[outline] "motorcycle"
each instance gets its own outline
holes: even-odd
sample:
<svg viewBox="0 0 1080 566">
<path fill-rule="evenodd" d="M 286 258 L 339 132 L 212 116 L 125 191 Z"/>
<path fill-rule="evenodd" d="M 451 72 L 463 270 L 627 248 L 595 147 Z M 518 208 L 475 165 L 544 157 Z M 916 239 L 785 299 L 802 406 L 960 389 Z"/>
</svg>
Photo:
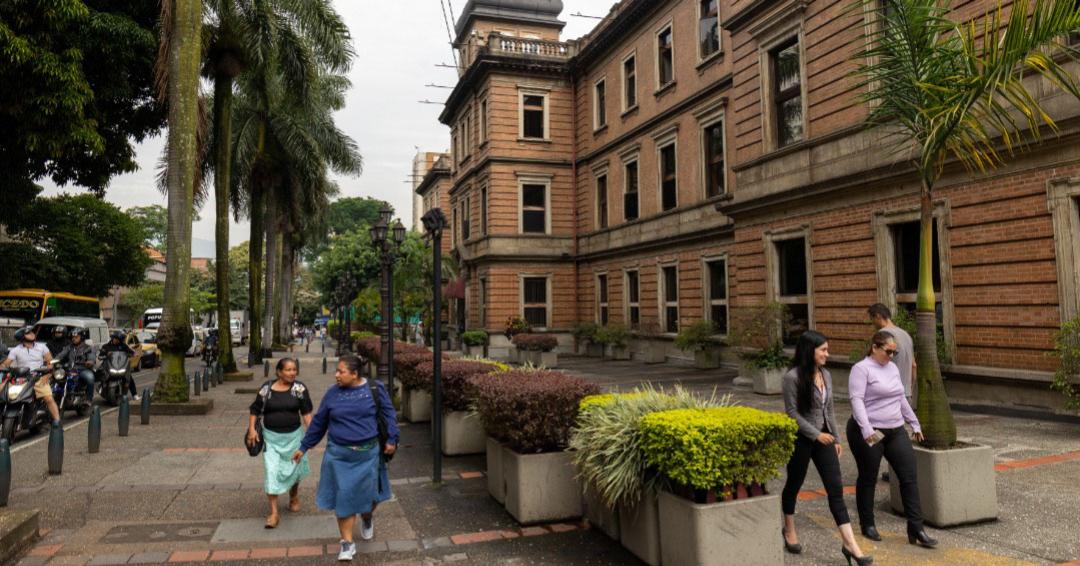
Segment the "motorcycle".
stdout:
<svg viewBox="0 0 1080 566">
<path fill-rule="evenodd" d="M 78 365 L 73 365 L 67 368 L 57 367 L 54 371 L 52 381 L 53 395 L 56 400 L 61 413 L 66 410 L 74 410 L 79 417 L 85 416 L 91 409 L 92 400 L 87 398 L 86 388 L 80 378 Z"/>
<path fill-rule="evenodd" d="M 41 428 L 49 423 L 50 417 L 44 400 L 35 398 L 34 385 L 41 376 L 54 371 L 55 361 L 54 366 L 33 370 L 26 368 L 7 370 L 0 387 L 0 395 L 5 403 L 3 409 L 3 420 L 0 426 L 0 437 L 8 440 L 9 444 L 13 442 L 15 433 L 20 430 L 26 430 L 35 435 Z"/>
<path fill-rule="evenodd" d="M 102 364 L 98 381 L 100 394 L 108 405 L 116 406 L 127 389 L 129 376 L 129 355 L 121 350 L 108 353 L 103 364 Z"/>
</svg>

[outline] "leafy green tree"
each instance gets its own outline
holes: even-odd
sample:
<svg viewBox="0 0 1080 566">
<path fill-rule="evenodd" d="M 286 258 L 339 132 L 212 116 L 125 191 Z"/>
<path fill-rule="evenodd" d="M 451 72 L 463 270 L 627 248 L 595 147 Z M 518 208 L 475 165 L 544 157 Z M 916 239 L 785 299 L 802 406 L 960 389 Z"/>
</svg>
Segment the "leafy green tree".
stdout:
<svg viewBox="0 0 1080 566">
<path fill-rule="evenodd" d="M 9 221 L 7 229 L 14 242 L 0 245 L 0 257 L 5 257 L 5 266 L 0 271 L 0 288 L 21 287 L 36 287 L 62 290 L 90 296 L 105 296 L 112 286 L 135 286 L 141 284 L 150 261 L 142 249 L 143 234 L 140 226 L 117 207 L 90 194 L 79 194 L 35 199 L 26 205 L 23 213 Z"/>
<path fill-rule="evenodd" d="M 433 297 L 431 285 L 432 255 L 431 249 L 426 245 L 421 234 L 414 232 L 408 232 L 405 240 L 399 249 L 398 259 L 395 263 L 394 274 L 394 286 L 395 309 L 398 319 L 402 321 L 399 330 L 402 341 L 407 339 L 408 323 L 423 316 L 432 304 Z"/>
<path fill-rule="evenodd" d="M 191 272 L 191 308 L 198 316 L 211 315 L 217 310 L 218 304 L 216 292 L 217 287 L 214 275 L 214 270 L 215 266 L 211 265 L 210 270 L 205 272 L 200 269 L 193 269 Z"/>
<path fill-rule="evenodd" d="M 158 44 L 156 30 L 158 15 L 157 3 L 138 0 L 53 0 L 48 2 L 0 1 L 0 85 L 0 132 L 0 176 L 4 185 L 0 193 L 0 223 L 18 215 L 14 203 L 23 202 L 38 193 L 33 181 L 48 176 L 58 184 L 74 183 L 102 194 L 113 176 L 137 169 L 132 141 L 140 141 L 160 130 L 164 123 L 164 108 L 153 98 L 154 62 Z"/>
<path fill-rule="evenodd" d="M 165 249 L 165 244 L 167 237 L 168 214 L 166 209 L 159 205 L 127 208 L 126 213 L 134 219 L 142 228 L 144 235 L 144 244 L 159 250 Z"/>
<path fill-rule="evenodd" d="M 331 202 L 325 216 L 325 226 L 321 227 L 322 238 L 316 238 L 305 254 L 307 261 L 314 261 L 327 247 L 331 236 L 357 230 L 366 230 L 379 219 L 380 211 L 384 208 L 394 211 L 392 207 L 385 201 L 369 197 L 344 197 Z"/>
<path fill-rule="evenodd" d="M 314 276 L 311 270 L 301 265 L 298 274 L 295 295 L 295 301 L 294 314 L 298 322 L 303 325 L 312 325 L 315 319 L 321 312 L 322 304 L 321 297 L 314 284 Z"/>
<path fill-rule="evenodd" d="M 130 289 L 123 293 L 120 300 L 120 306 L 130 313 L 132 320 L 137 320 L 147 309 L 159 307 L 164 304 L 164 284 L 157 282 L 149 282 L 142 285 Z"/>
<path fill-rule="evenodd" d="M 229 308 L 233 310 L 242 310 L 248 308 L 248 282 L 249 260 L 249 247 L 248 242 L 243 242 L 229 249 L 229 269 L 228 276 L 230 280 L 229 285 Z"/>
<path fill-rule="evenodd" d="M 324 304 L 342 307 L 335 299 L 337 290 L 342 287 L 346 279 L 350 277 L 355 289 L 363 289 L 371 285 L 378 285 L 380 270 L 379 258 L 371 243 L 367 230 L 349 232 L 333 237 L 327 250 L 317 259 L 312 268 L 315 286 L 321 295 Z"/>
<path fill-rule="evenodd" d="M 936 0 L 882 0 L 880 4 L 864 2 L 859 7 L 872 13 L 879 31 L 870 35 L 866 51 L 858 53 L 860 87 L 867 89 L 864 100 L 870 107 L 869 124 L 895 143 L 895 152 L 908 158 L 921 183 L 921 233 L 916 322 L 917 327 L 918 413 L 927 445 L 937 448 L 948 447 L 956 442 L 956 430 L 941 376 L 936 345 L 935 297 L 932 281 L 933 188 L 951 157 L 973 171 L 982 172 L 1001 164 L 1030 138 L 1038 139 L 1044 126 L 1054 132 L 1059 127 L 1042 105 L 1029 77 L 1041 77 L 1046 86 L 1080 98 L 1077 78 L 1062 66 L 1061 56 L 1075 59 L 1076 52 L 1067 45 L 1071 33 L 1080 30 L 1080 3 L 1070 0 L 1015 0 L 1007 11 L 998 6 L 970 25 L 949 20 L 949 3 Z"/>
</svg>

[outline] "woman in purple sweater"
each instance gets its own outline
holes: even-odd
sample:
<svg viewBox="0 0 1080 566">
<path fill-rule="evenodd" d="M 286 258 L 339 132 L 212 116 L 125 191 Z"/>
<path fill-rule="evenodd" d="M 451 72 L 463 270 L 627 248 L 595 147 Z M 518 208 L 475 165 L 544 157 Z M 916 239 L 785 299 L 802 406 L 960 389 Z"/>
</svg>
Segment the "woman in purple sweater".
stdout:
<svg viewBox="0 0 1080 566">
<path fill-rule="evenodd" d="M 857 463 L 856 501 L 863 536 L 875 541 L 882 540 L 875 526 L 873 506 L 877 479 L 882 455 L 888 461 L 897 476 L 907 522 L 908 543 L 931 547 L 938 543 L 924 531 L 916 475 L 916 464 L 911 442 L 905 428 L 905 423 L 912 427 L 911 439 L 921 442 L 923 437 L 918 419 L 908 403 L 898 367 L 890 360 L 897 354 L 897 345 L 892 335 L 884 330 L 873 334 L 872 344 L 865 358 L 852 367 L 849 379 L 849 395 L 853 414 L 846 427 L 847 437 L 851 451 Z"/>
<path fill-rule="evenodd" d="M 321 475 L 316 496 L 317 507 L 335 511 L 341 537 L 338 560 L 351 561 L 357 551 L 352 537 L 357 513 L 362 517 L 361 538 L 369 541 L 374 537 L 373 513 L 377 505 L 391 497 L 385 456 L 393 456 L 398 443 L 399 431 L 392 402 L 383 384 L 376 381 L 374 388 L 360 375 L 361 361 L 355 356 L 343 356 L 338 363 L 335 375 L 336 384 L 327 391 L 293 459 L 298 462 L 306 452 L 320 442 L 325 434 L 329 437 L 321 468 Z M 386 422 L 387 438 L 384 447 L 380 450 L 378 415 Z M 373 390 L 377 390 L 378 400 L 373 395 Z"/>
</svg>

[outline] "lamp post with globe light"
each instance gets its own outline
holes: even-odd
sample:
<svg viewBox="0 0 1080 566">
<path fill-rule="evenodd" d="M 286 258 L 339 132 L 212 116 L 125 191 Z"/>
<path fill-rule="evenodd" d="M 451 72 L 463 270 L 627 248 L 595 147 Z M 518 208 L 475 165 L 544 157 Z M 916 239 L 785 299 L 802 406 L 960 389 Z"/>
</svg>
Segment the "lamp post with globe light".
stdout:
<svg viewBox="0 0 1080 566">
<path fill-rule="evenodd" d="M 381 268 L 380 296 L 382 305 L 381 316 L 383 321 L 380 352 L 377 373 L 377 378 L 385 383 L 390 394 L 394 393 L 393 372 L 393 265 L 397 257 L 397 253 L 405 239 L 406 229 L 398 219 L 391 228 L 392 209 L 384 208 L 380 212 L 380 219 L 368 230 L 372 242 L 380 254 Z"/>
</svg>

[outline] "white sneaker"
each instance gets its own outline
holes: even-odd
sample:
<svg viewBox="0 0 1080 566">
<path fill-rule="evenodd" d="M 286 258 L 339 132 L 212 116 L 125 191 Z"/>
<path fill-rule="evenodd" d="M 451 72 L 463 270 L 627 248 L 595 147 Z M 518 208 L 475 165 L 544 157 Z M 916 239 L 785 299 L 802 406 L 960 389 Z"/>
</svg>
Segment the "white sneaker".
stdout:
<svg viewBox="0 0 1080 566">
<path fill-rule="evenodd" d="M 361 538 L 364 540 L 369 541 L 373 539 L 374 535 L 373 518 L 369 519 L 365 519 L 361 518 L 362 522 L 361 529 Z"/>
<path fill-rule="evenodd" d="M 141 401 L 142 398 L 141 395 L 137 394 L 133 397 L 133 400 L 137 402 Z"/>
<path fill-rule="evenodd" d="M 356 553 L 356 548 L 355 543 L 344 541 L 346 540 L 340 540 L 341 549 L 338 555 L 338 561 L 344 561 L 342 562 L 352 561 Z"/>
</svg>

